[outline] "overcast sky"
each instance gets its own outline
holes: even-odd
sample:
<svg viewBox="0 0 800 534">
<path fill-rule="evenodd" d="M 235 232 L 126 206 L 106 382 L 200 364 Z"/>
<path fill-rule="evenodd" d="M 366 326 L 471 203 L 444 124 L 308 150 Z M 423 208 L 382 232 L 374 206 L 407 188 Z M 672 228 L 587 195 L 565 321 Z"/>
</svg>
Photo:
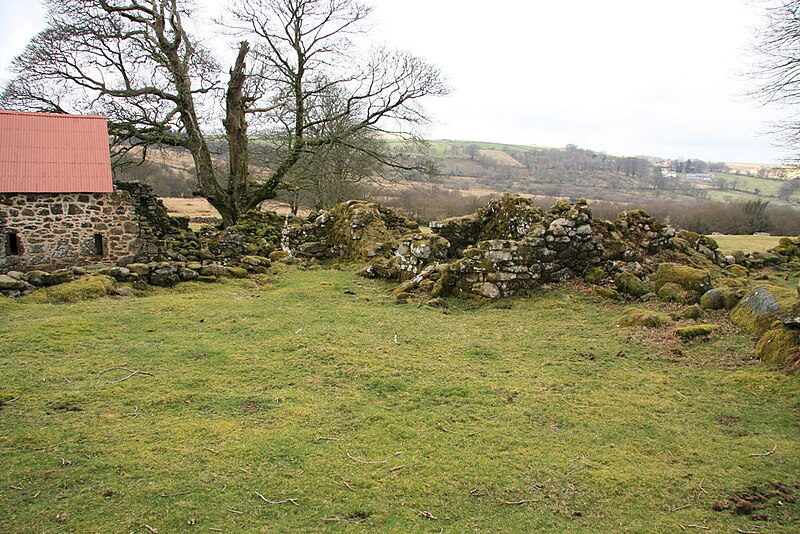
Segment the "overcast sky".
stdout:
<svg viewBox="0 0 800 534">
<path fill-rule="evenodd" d="M 753 33 L 760 20 L 760 11 L 743 0 L 602 0 L 373 0 L 372 32 L 378 43 L 411 51 L 440 66 L 453 90 L 452 96 L 426 102 L 436 121 L 427 134 L 435 138 L 556 146 L 570 144 L 616 154 L 687 157 L 718 161 L 774 163 L 782 156 L 764 133 L 778 112 L 763 108 L 743 97 L 749 86 L 745 76 Z M 0 0 L 0 78 L 8 78 L 7 66 L 43 24 L 43 10 L 37 0 Z"/>
</svg>

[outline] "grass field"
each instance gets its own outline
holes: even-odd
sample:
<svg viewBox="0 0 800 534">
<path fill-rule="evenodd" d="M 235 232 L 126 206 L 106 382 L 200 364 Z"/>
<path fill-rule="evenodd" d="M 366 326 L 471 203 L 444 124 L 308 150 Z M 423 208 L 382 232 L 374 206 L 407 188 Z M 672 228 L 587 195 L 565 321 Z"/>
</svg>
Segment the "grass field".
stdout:
<svg viewBox="0 0 800 534">
<path fill-rule="evenodd" d="M 270 282 L 233 281 L 205 286 L 191 284 L 138 297 L 49 306 L 0 299 L 0 397 L 6 402 L 0 409 L 0 530 L 7 532 L 291 532 L 354 531 L 401 532 L 677 532 L 695 525 L 717 531 L 799 532 L 800 510 L 794 499 L 800 491 L 800 378 L 752 361 L 752 340 L 727 327 L 708 342 L 679 343 L 667 327 L 646 332 L 613 327 L 625 305 L 603 301 L 572 286 L 486 305 L 451 300 L 447 309 L 395 304 L 386 285 L 337 270 L 287 270 Z M 714 501 L 730 507 L 742 495 L 760 495 L 753 516 L 711 510 Z"/>
<path fill-rule="evenodd" d="M 778 246 L 780 240 L 783 236 L 764 236 L 742 235 L 715 235 L 710 237 L 718 243 L 722 252 L 730 254 L 738 250 L 748 253 L 757 252 L 765 252 Z"/>
</svg>

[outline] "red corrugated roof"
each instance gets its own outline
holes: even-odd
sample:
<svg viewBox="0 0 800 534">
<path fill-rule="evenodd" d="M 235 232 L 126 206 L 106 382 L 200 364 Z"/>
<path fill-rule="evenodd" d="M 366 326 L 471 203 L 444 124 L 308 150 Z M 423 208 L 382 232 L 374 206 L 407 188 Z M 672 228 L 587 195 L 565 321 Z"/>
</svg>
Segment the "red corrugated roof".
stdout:
<svg viewBox="0 0 800 534">
<path fill-rule="evenodd" d="M 113 191 L 106 118 L 98 116 L 85 116 L 7 111 L 0 110 L 0 192 L 32 192 L 46 193 L 69 192 L 109 192 Z"/>
</svg>

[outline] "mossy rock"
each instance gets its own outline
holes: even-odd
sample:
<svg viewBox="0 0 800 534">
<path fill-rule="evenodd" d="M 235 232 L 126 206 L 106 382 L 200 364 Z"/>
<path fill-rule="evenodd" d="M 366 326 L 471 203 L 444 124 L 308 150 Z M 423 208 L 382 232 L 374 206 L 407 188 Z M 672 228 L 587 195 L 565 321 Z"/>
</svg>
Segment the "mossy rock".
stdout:
<svg viewBox="0 0 800 534">
<path fill-rule="evenodd" d="M 652 291 L 651 288 L 632 273 L 628 271 L 624 271 L 615 277 L 615 284 L 619 292 L 638 298 Z"/>
<path fill-rule="evenodd" d="M 762 335 L 771 329 L 772 323 L 778 319 L 782 314 L 797 315 L 800 304 L 794 291 L 772 285 L 764 285 L 756 288 L 743 298 L 731 312 L 731 321 L 736 325 L 745 329 L 753 335 Z"/>
<path fill-rule="evenodd" d="M 678 328 L 673 331 L 680 338 L 684 340 L 691 340 L 700 337 L 707 337 L 721 328 L 719 325 L 711 324 L 702 324 L 698 325 L 695 325 Z"/>
<path fill-rule="evenodd" d="M 665 283 L 674 283 L 679 285 L 686 290 L 701 294 L 711 289 L 712 281 L 711 275 L 708 271 L 674 263 L 661 263 L 656 272 L 651 278 L 655 283 L 656 289 L 660 289 Z"/>
<path fill-rule="evenodd" d="M 686 291 L 683 287 L 676 283 L 668 282 L 661 286 L 656 293 L 659 300 L 666 302 L 670 302 L 680 304 L 684 304 L 689 303 L 692 298 L 692 294 Z"/>
<path fill-rule="evenodd" d="M 672 317 L 679 319 L 698 320 L 703 318 L 703 311 L 699 305 L 695 304 L 686 308 L 685 308 Z"/>
<path fill-rule="evenodd" d="M 760 338 L 756 345 L 755 352 L 756 356 L 763 361 L 777 364 L 783 366 L 796 362 L 800 356 L 800 348 L 798 345 L 798 331 L 781 326 L 769 330 Z"/>
<path fill-rule="evenodd" d="M 634 327 L 657 328 L 665 325 L 670 322 L 670 318 L 663 314 L 651 311 L 634 308 L 629 308 L 624 311 L 622 316 L 616 324 L 621 327 Z"/>
<path fill-rule="evenodd" d="M 248 276 L 248 272 L 246 269 L 238 267 L 234 267 L 228 266 L 230 267 L 225 267 L 225 274 L 233 278 L 245 278 Z"/>
<path fill-rule="evenodd" d="M 602 268 L 596 267 L 589 267 L 584 274 L 584 281 L 588 284 L 596 285 L 603 281 L 607 277 L 607 273 Z"/>
<path fill-rule="evenodd" d="M 103 275 L 85 275 L 73 281 L 38 290 L 22 298 L 22 302 L 39 303 L 50 303 L 55 304 L 68 303 L 101 298 L 111 294 L 117 285 L 113 278 Z"/>
<path fill-rule="evenodd" d="M 604 298 L 610 300 L 623 300 L 622 295 L 617 291 L 611 288 L 603 287 L 598 287 L 594 289 L 594 293 Z"/>
<path fill-rule="evenodd" d="M 725 268 L 726 272 L 731 276 L 735 278 L 745 278 L 749 277 L 750 272 L 747 268 L 742 265 L 737 264 L 733 264 Z"/>
<path fill-rule="evenodd" d="M 730 310 L 734 308 L 739 302 L 743 296 L 742 291 L 730 288 L 716 288 L 710 290 L 703 294 L 700 300 L 700 307 L 709 310 L 722 310 L 720 309 Z"/>
</svg>

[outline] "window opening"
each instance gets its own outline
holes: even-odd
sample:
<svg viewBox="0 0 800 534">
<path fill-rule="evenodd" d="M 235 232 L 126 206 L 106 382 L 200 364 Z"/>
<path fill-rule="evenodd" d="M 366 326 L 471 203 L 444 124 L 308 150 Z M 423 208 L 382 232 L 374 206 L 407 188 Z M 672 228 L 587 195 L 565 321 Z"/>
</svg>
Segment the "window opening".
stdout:
<svg viewBox="0 0 800 534">
<path fill-rule="evenodd" d="M 8 232 L 6 235 L 6 251 L 8 255 L 20 255 L 21 249 L 19 237 L 16 232 Z"/>
<path fill-rule="evenodd" d="M 104 239 L 102 234 L 94 234 L 94 243 L 95 255 L 102 257 L 106 256 L 105 255 L 105 248 Z"/>
</svg>

